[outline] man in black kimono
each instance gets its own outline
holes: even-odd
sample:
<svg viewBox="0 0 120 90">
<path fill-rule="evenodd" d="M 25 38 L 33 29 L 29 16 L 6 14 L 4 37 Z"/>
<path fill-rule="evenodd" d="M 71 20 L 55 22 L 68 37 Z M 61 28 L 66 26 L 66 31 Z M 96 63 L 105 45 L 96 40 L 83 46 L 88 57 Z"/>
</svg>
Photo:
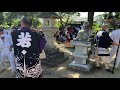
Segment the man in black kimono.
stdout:
<svg viewBox="0 0 120 90">
<path fill-rule="evenodd" d="M 17 78 L 29 78 L 27 77 L 34 78 L 39 78 L 42 74 L 41 62 L 40 62 L 39 58 L 39 54 L 40 54 L 42 50 L 40 50 L 40 41 L 41 37 L 39 33 L 35 32 L 34 32 L 30 29 L 32 25 L 32 21 L 28 18 L 27 17 L 23 17 L 22 21 L 21 22 L 21 30 L 17 31 L 14 31 L 12 34 L 14 48 L 14 52 L 16 63 Z"/>
<path fill-rule="evenodd" d="M 119 43 L 115 43 L 110 37 L 108 33 L 108 29 L 109 31 L 108 26 L 109 25 L 104 25 L 102 26 L 102 30 L 100 30 L 97 34 L 97 44 L 98 42 L 97 48 L 98 46 L 97 51 L 98 49 L 97 53 L 98 55 L 96 59 L 97 64 L 97 68 L 100 69 L 101 69 L 100 66 L 100 57 L 101 59 L 105 65 L 106 71 L 111 72 L 113 72 L 109 69 L 110 65 L 109 64 L 111 63 L 112 59 L 110 56 L 110 54 L 109 49 L 108 49 L 110 45 L 114 45 L 119 46 L 120 44 Z"/>
</svg>

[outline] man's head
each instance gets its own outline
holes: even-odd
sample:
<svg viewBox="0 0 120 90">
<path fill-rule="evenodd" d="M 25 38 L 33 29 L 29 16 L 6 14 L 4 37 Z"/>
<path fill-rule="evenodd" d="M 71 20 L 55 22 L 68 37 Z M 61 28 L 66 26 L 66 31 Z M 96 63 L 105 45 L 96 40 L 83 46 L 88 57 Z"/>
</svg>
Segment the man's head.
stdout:
<svg viewBox="0 0 120 90">
<path fill-rule="evenodd" d="M 107 31 L 108 30 L 108 26 L 109 25 L 105 24 L 103 25 L 102 25 L 101 29 L 102 27 L 102 29 Z"/>
<path fill-rule="evenodd" d="M 27 17 L 23 17 L 21 21 L 21 27 L 26 27 L 30 28 L 32 25 L 32 20 L 31 19 Z"/>
<path fill-rule="evenodd" d="M 4 33 L 3 29 L 0 29 L 0 37 L 4 37 Z"/>
</svg>

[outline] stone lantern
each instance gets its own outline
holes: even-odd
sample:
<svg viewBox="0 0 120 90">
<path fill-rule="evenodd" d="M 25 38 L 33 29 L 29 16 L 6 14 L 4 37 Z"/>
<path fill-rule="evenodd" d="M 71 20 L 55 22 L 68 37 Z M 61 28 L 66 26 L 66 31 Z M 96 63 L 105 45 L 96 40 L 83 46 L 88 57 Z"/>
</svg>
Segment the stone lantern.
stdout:
<svg viewBox="0 0 120 90">
<path fill-rule="evenodd" d="M 74 51 L 73 55 L 75 58 L 75 60 L 71 63 L 69 65 L 70 68 L 76 69 L 84 71 L 91 71 L 91 70 L 93 67 L 93 63 L 90 62 L 89 48 L 91 48 L 91 43 L 88 38 L 89 36 L 88 37 L 88 32 L 86 32 L 90 29 L 88 29 L 89 27 L 89 23 L 87 22 L 86 21 L 83 25 L 83 30 L 80 30 L 78 33 L 76 38 L 72 41 L 71 42 L 72 45 L 75 46 L 75 53 Z"/>
<path fill-rule="evenodd" d="M 56 13 L 52 12 L 42 12 L 39 17 L 42 18 L 43 18 L 43 25 L 42 30 L 44 33 L 46 37 L 47 41 L 46 49 L 47 48 L 55 48 L 53 40 L 54 41 L 55 40 L 54 37 L 55 32 L 59 29 L 56 27 L 55 26 L 55 19 L 59 19 L 60 18 Z"/>
<path fill-rule="evenodd" d="M 63 60 L 64 54 L 64 53 L 58 51 L 60 50 L 56 48 L 54 44 L 55 38 L 54 39 L 54 34 L 57 33 L 55 32 L 59 30 L 57 29 L 59 28 L 55 27 L 55 19 L 59 19 L 60 17 L 56 14 L 58 13 L 52 12 L 42 12 L 39 17 L 43 19 L 43 25 L 42 30 L 45 35 L 47 42 L 45 49 L 46 57 L 47 59 L 46 60 L 42 60 L 42 62 L 46 63 L 44 64 L 55 66 L 59 63 L 61 63 L 64 59 Z M 59 59 L 62 58 L 62 60 Z"/>
</svg>

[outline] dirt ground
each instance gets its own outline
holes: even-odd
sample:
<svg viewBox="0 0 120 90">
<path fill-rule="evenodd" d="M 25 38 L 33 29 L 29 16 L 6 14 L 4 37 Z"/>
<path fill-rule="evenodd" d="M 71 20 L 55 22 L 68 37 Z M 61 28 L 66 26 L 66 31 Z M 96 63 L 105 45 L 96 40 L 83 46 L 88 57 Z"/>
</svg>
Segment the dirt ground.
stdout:
<svg viewBox="0 0 120 90">
<path fill-rule="evenodd" d="M 56 67 L 52 68 L 53 67 L 48 67 L 44 65 L 42 65 L 43 70 L 43 74 L 42 78 L 120 78 L 120 65 L 116 70 L 115 68 L 115 72 L 114 74 L 107 72 L 106 73 L 104 66 L 101 64 L 103 68 L 104 69 L 98 70 L 96 68 L 93 70 L 89 72 L 85 72 L 77 70 L 72 69 L 67 66 L 74 60 L 72 54 L 74 52 L 74 48 L 66 48 L 64 44 L 59 44 L 61 45 L 55 44 L 57 48 L 58 47 L 60 50 L 60 51 L 64 52 L 65 56 L 68 56 L 69 58 L 67 61 L 62 64 L 61 64 Z M 8 70 L 2 73 L 0 73 L 0 78 L 14 78 L 16 77 L 12 77 L 11 74 L 11 70 L 10 66 L 9 61 L 6 61 L 7 69 Z M 93 61 L 94 63 L 94 60 Z"/>
</svg>

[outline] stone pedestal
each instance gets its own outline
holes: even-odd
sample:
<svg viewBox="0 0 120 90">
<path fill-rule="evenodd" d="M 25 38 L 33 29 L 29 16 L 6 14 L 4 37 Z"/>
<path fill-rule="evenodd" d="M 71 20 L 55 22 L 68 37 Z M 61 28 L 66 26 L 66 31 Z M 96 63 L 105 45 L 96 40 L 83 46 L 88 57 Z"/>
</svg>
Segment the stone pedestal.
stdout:
<svg viewBox="0 0 120 90">
<path fill-rule="evenodd" d="M 56 27 L 52 27 L 50 28 L 44 27 L 42 30 L 45 35 L 47 42 L 46 47 L 45 45 L 45 49 L 46 59 L 44 60 L 42 60 L 42 64 L 44 64 L 48 66 L 53 66 L 51 67 L 57 66 L 57 65 L 62 63 L 66 61 L 67 57 L 64 57 L 64 53 L 59 51 L 60 50 L 56 48 L 54 44 L 55 39 L 54 36 L 54 35 L 57 30 L 57 29 L 54 28 Z"/>
<path fill-rule="evenodd" d="M 45 48 L 46 48 L 50 49 L 51 47 L 51 49 L 54 48 L 55 48 L 54 41 L 55 40 L 54 35 L 57 30 L 58 29 L 48 28 L 49 27 L 44 27 L 42 30 L 45 35 L 45 37 L 47 41 Z"/>
<path fill-rule="evenodd" d="M 75 58 L 75 60 L 71 63 L 69 65 L 70 68 L 72 68 L 84 71 L 90 71 L 91 70 L 91 66 L 89 61 L 88 52 L 88 48 L 91 47 L 91 42 L 77 41 L 71 41 L 71 44 L 75 46 L 75 53 L 74 51 L 73 55 Z"/>
</svg>

